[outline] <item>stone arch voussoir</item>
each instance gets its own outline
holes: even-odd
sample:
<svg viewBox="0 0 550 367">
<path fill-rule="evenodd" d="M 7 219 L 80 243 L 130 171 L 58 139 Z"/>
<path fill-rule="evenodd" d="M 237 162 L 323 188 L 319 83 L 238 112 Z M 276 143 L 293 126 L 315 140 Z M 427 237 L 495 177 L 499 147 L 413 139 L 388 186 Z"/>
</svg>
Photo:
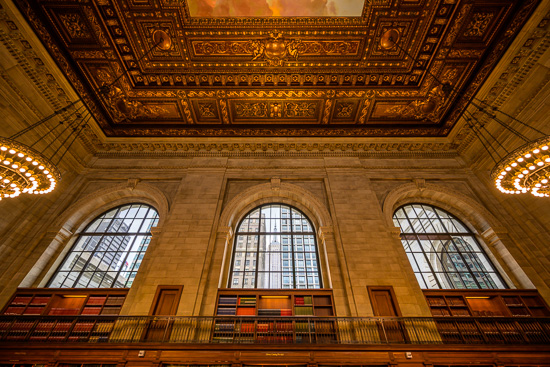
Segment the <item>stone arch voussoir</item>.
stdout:
<svg viewBox="0 0 550 367">
<path fill-rule="evenodd" d="M 411 203 L 424 203 L 433 205 L 441 208 L 455 215 L 471 228 L 474 232 L 481 233 L 490 228 L 502 228 L 500 221 L 482 205 L 470 197 L 450 189 L 446 187 L 434 184 L 425 184 L 419 187 L 416 183 L 408 183 L 399 186 L 388 193 L 383 204 L 383 213 L 388 226 L 394 226 L 392 218 L 395 211 L 400 206 Z"/>
<path fill-rule="evenodd" d="M 80 230 L 89 222 L 105 211 L 117 206 L 135 202 L 144 203 L 152 206 L 159 212 L 159 222 L 158 227 L 161 227 L 169 211 L 169 203 L 167 198 L 163 192 L 155 187 L 145 183 L 139 183 L 133 187 L 126 184 L 120 184 L 112 187 L 99 190 L 82 197 L 63 212 L 53 225 L 53 230 L 62 228 L 71 233 L 75 233 Z"/>
<path fill-rule="evenodd" d="M 278 202 L 291 205 L 301 210 L 313 221 L 317 228 L 328 226 L 332 226 L 332 220 L 327 208 L 321 201 L 310 192 L 294 184 L 282 183 L 275 184 L 271 183 L 266 183 L 255 186 L 245 190 L 231 200 L 226 206 L 222 212 L 219 224 L 224 227 L 235 227 L 237 223 L 247 212 L 260 205 L 272 202 Z"/>
</svg>

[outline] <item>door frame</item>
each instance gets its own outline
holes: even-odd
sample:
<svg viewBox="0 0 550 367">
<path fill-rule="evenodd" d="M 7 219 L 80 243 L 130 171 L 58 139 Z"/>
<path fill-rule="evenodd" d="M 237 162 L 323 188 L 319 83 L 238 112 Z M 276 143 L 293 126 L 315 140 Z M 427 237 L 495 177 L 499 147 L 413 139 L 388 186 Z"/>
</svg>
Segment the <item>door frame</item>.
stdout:
<svg viewBox="0 0 550 367">
<path fill-rule="evenodd" d="M 175 300 L 171 310 L 170 315 L 157 315 L 160 316 L 175 316 L 180 302 L 183 289 L 184 285 L 159 285 L 154 296 L 148 316 L 155 316 L 154 312 L 159 300 L 160 293 L 164 290 L 176 290 L 177 292 Z"/>
</svg>

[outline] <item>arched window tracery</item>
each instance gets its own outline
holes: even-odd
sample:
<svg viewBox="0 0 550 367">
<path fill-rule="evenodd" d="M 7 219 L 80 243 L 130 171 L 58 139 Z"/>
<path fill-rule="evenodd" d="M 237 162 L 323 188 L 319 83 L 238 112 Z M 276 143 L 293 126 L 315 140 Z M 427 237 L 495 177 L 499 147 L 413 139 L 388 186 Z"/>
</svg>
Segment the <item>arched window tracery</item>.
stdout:
<svg viewBox="0 0 550 367">
<path fill-rule="evenodd" d="M 314 228 L 311 222 L 302 212 L 295 208 L 284 204 L 265 204 L 250 211 L 238 225 L 234 244 L 229 283 L 229 288 L 255 288 L 278 289 L 309 288 L 322 288 L 317 248 Z"/>
<path fill-rule="evenodd" d="M 80 233 L 78 238 L 48 283 L 46 287 L 57 288 L 117 288 L 130 287 L 135 277 L 151 239 L 151 228 L 157 225 L 159 218 L 157 211 L 151 206 L 143 204 L 127 204 L 109 210 L 97 217 Z"/>
<path fill-rule="evenodd" d="M 428 289 L 501 289 L 508 288 L 502 278 L 476 239 L 473 233 L 459 220 L 449 213 L 437 207 L 425 204 L 409 204 L 401 207 L 395 211 L 393 218 L 394 224 L 401 228 L 401 237 L 404 248 L 421 288 Z"/>
</svg>

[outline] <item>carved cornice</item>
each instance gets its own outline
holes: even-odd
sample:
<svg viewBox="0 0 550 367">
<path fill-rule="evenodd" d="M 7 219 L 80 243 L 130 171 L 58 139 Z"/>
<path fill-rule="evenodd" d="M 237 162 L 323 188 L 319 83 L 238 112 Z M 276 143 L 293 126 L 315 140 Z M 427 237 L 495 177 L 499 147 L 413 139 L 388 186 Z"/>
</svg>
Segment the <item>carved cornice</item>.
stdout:
<svg viewBox="0 0 550 367">
<path fill-rule="evenodd" d="M 522 38 L 525 42 L 509 52 L 503 58 L 507 63 L 502 63 L 497 66 L 495 71 L 483 88 L 485 92 L 481 98 L 489 105 L 497 107 L 502 107 L 511 102 L 515 104 L 510 98 L 526 80 L 535 65 L 540 62 L 541 57 L 545 54 L 550 46 L 550 11 L 546 2 L 546 9 L 541 10 L 546 12 L 536 26 L 531 28 L 528 34 Z M 452 141 L 457 147 L 457 151 L 462 154 L 477 140 L 477 136 L 468 125 L 463 125 Z M 526 96 L 515 110 L 506 112 L 518 116 L 550 81 L 550 73 L 546 73 L 539 81 L 537 87 L 533 89 L 533 94 Z M 488 123 L 487 115 L 479 114 L 478 118 L 482 124 Z"/>
<path fill-rule="evenodd" d="M 67 87 L 62 87 L 63 82 L 59 80 L 63 77 L 58 69 L 48 67 L 54 64 L 43 49 L 38 49 L 41 45 L 35 46 L 37 40 L 31 40 L 34 35 L 27 32 L 23 24 L 25 21 L 13 13 L 6 7 L 0 3 L 0 43 L 17 63 L 18 66 L 43 100 L 48 104 L 52 111 L 59 110 L 75 99 L 73 90 Z M 21 83 L 13 79 L 12 74 L 0 69 L 0 77 L 3 81 L 5 94 L 15 94 L 26 110 L 31 111 L 34 117 L 37 122 L 51 111 L 45 113 L 37 108 L 37 104 L 27 92 L 22 90 Z M 83 135 L 91 136 L 93 134 L 90 129 L 86 129 L 86 134 L 79 135 L 79 140 L 89 153 L 93 153 L 96 149 L 92 145 L 90 140 Z M 85 166 L 84 161 L 77 155 L 72 156 L 81 166 Z M 70 115 L 70 111 L 65 111 L 60 114 L 60 120 Z"/>
<path fill-rule="evenodd" d="M 406 156 L 415 157 L 425 156 L 438 157 L 453 157 L 457 155 L 453 145 L 448 143 L 428 142 L 413 142 L 389 143 L 385 142 L 355 143 L 344 142 L 318 143 L 307 143 L 293 142 L 279 143 L 275 142 L 267 143 L 171 143 L 162 142 L 138 143 L 109 143 L 101 144 L 97 153 L 97 157 L 138 157 L 156 155 L 164 157 L 207 156 L 217 157 L 236 156 L 250 157 L 257 156 L 281 157 L 288 156 L 374 156 L 402 157 Z"/>
</svg>

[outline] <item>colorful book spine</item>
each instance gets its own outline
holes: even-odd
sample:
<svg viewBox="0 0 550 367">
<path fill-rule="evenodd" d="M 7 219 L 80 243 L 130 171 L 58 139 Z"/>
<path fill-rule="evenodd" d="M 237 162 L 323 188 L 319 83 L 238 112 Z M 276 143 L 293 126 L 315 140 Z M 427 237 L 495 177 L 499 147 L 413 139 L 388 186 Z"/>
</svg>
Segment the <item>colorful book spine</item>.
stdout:
<svg viewBox="0 0 550 367">
<path fill-rule="evenodd" d="M 236 315 L 236 309 L 234 308 L 227 308 L 219 307 L 217 311 L 217 315 L 220 316 L 232 316 Z"/>
</svg>

